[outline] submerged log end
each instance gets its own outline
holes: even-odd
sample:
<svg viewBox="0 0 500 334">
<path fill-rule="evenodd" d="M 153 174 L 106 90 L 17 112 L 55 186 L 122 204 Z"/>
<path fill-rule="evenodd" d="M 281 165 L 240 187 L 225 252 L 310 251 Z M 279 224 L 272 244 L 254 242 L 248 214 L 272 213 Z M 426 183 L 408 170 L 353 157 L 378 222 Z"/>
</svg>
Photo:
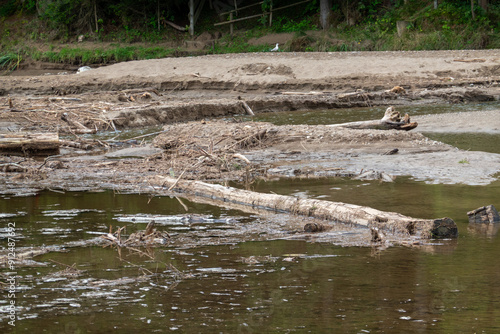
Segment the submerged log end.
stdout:
<svg viewBox="0 0 500 334">
<path fill-rule="evenodd" d="M 496 208 L 492 205 L 487 205 L 489 206 L 484 206 L 472 211 L 467 213 L 469 221 L 469 223 L 480 223 L 484 224 L 495 223 L 500 223 L 500 216 Z"/>
<path fill-rule="evenodd" d="M 434 219 L 432 228 L 430 231 L 430 238 L 436 238 L 440 239 L 447 238 L 458 238 L 458 229 L 456 223 L 450 218 L 445 217 L 445 218 L 438 219 Z"/>
</svg>

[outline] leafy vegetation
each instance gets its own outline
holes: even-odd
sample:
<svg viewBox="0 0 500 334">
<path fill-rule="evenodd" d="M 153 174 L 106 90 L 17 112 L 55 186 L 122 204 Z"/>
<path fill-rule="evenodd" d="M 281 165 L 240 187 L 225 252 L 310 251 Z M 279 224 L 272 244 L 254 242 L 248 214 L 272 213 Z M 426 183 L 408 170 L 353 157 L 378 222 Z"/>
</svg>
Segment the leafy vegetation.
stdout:
<svg viewBox="0 0 500 334">
<path fill-rule="evenodd" d="M 118 46 L 114 46 L 106 49 L 100 48 L 91 49 L 73 48 L 62 48 L 59 52 L 51 51 L 33 53 L 32 56 L 34 60 L 45 61 L 57 63 L 67 63 L 77 65 L 84 65 L 100 63 L 103 64 L 125 61 L 143 59 L 151 59 L 167 57 L 176 55 L 176 49 L 167 49 L 159 47 L 148 47 L 128 46 L 124 47 Z"/>
<path fill-rule="evenodd" d="M 0 71 L 2 71 L 6 73 L 10 72 L 16 69 L 19 65 L 22 59 L 20 55 L 19 54 L 15 54 L 9 53 L 10 54 L 5 54 L 0 56 Z"/>
<path fill-rule="evenodd" d="M 500 0 L 478 1 L 488 6 L 484 8 L 475 0 L 473 9 L 470 0 L 440 0 L 436 9 L 433 1 L 399 0 L 333 0 L 329 31 L 320 31 L 319 0 L 313 0 L 296 7 L 291 7 L 274 12 L 271 26 L 267 15 L 236 23 L 234 35 L 228 34 L 229 25 L 214 27 L 214 23 L 220 20 L 219 16 L 206 4 L 196 26 L 196 33 L 222 31 L 222 37 L 199 53 L 261 52 L 269 50 L 269 43 L 258 45 L 251 41 L 268 34 L 285 33 L 294 35 L 285 45 L 279 45 L 283 51 L 360 51 L 500 48 Z M 23 59 L 30 59 L 75 64 L 109 63 L 130 60 L 189 55 L 196 51 L 186 51 L 184 41 L 191 38 L 187 33 L 174 30 L 167 22 L 172 22 L 181 27 L 187 26 L 188 0 L 175 0 L 164 2 L 148 0 L 109 0 L 100 2 L 93 0 L 7 0 L 0 5 L 0 58 L 0 68 L 10 70 L 18 66 Z M 284 0 L 265 0 L 262 5 L 237 14 L 241 17 L 267 12 L 272 8 L 287 6 L 291 2 Z M 80 35 L 88 43 L 84 46 L 76 42 Z M 405 22 L 403 27 L 398 33 L 398 22 Z"/>
</svg>

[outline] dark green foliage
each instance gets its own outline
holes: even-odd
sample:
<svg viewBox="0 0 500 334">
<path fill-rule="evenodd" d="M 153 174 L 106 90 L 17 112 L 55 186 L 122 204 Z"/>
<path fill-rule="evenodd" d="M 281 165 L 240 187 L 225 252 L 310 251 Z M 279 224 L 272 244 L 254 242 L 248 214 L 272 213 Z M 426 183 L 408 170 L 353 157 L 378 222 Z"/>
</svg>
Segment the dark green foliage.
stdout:
<svg viewBox="0 0 500 334">
<path fill-rule="evenodd" d="M 210 49 L 205 49 L 199 53 L 261 52 L 269 50 L 270 45 L 255 45 L 250 40 L 271 33 L 294 33 L 295 37 L 280 48 L 285 51 L 328 51 L 415 50 L 492 48 L 500 48 L 500 0 L 489 0 L 488 11 L 483 10 L 476 2 L 473 16 L 469 0 L 439 0 L 439 6 L 434 8 L 433 1 L 399 0 L 332 0 L 331 29 L 321 35 L 319 31 L 319 0 L 313 0 L 296 7 L 291 7 L 274 12 L 271 28 L 268 16 L 236 23 L 234 36 L 228 35 L 229 25 L 214 27 L 219 18 L 206 2 L 195 29 L 196 33 L 214 30 L 222 32 L 223 38 L 213 42 Z M 19 54 L 38 60 L 76 64 L 109 63 L 130 60 L 184 55 L 189 53 L 182 50 L 183 40 L 192 38 L 187 34 L 173 29 L 166 22 L 171 21 L 182 27 L 188 26 L 188 0 L 105 0 L 3 0 L 0 5 L 0 41 L 3 52 L 9 52 L 13 62 L 9 63 L 2 59 L 9 68 L 20 62 Z M 73 47 L 59 48 L 58 43 L 75 42 L 81 33 L 90 42 L 134 43 L 141 42 L 147 45 L 168 41 L 169 48 L 124 46 L 114 45 L 104 49 L 89 49 Z M 262 5 L 253 7 L 253 12 L 238 12 L 238 18 L 268 12 L 271 7 L 275 9 L 301 0 L 265 0 Z M 49 51 L 43 52 L 24 46 L 25 40 L 40 43 L 54 43 Z M 403 36 L 397 35 L 397 21 L 407 21 L 407 33 Z M 35 14 L 26 19 L 23 15 Z M 246 0 L 245 5 L 253 2 Z"/>
<path fill-rule="evenodd" d="M 45 61 L 59 63 L 65 63 L 77 65 L 86 65 L 99 63 L 102 64 L 106 64 L 133 60 L 162 58 L 172 56 L 175 54 L 175 50 L 158 47 L 140 47 L 130 46 L 122 47 L 118 46 L 113 48 L 103 49 L 99 48 L 95 49 L 65 48 L 61 49 L 59 52 L 49 51 L 34 55 L 35 60 Z"/>
<path fill-rule="evenodd" d="M 309 30 L 316 30 L 317 28 L 308 17 L 297 22 L 292 19 L 287 18 L 289 17 L 280 16 L 273 21 L 272 27 L 273 31 L 280 33 L 281 32 L 303 32 Z"/>
<path fill-rule="evenodd" d="M 7 0 L 9 1 L 5 1 L 1 4 L 0 5 L 0 17 L 7 17 L 14 14 L 15 13 L 17 8 L 16 5 L 16 0 Z"/>
<path fill-rule="evenodd" d="M 81 5 L 81 0 L 54 0 L 52 1 L 44 1 L 40 11 L 41 11 L 40 15 L 43 19 L 47 20 L 55 27 L 62 24 L 69 29 L 78 14 L 78 10 Z"/>
</svg>

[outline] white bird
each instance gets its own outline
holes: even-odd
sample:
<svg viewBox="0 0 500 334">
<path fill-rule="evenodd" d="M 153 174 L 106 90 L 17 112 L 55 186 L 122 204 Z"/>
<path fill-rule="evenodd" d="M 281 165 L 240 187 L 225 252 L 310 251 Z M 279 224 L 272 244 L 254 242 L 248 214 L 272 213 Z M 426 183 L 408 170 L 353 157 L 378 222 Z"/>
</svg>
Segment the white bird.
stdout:
<svg viewBox="0 0 500 334">
<path fill-rule="evenodd" d="M 272 49 L 269 51 L 274 52 L 279 51 L 279 43 L 276 43 L 276 46 Z"/>
</svg>

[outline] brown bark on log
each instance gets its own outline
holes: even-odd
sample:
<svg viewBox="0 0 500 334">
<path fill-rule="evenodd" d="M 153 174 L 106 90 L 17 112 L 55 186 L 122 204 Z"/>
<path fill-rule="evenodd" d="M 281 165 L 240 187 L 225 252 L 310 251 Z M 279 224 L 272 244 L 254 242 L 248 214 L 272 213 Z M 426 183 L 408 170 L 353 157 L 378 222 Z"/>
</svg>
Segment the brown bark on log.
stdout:
<svg viewBox="0 0 500 334">
<path fill-rule="evenodd" d="M 57 133 L 10 133 L 6 134 L 0 134 L 0 152 L 5 153 L 15 153 L 25 155 L 46 155 L 59 154 L 59 138 Z"/>
<path fill-rule="evenodd" d="M 250 207 L 318 218 L 335 222 L 353 224 L 368 227 L 377 227 L 394 232 L 398 231 L 412 235 L 419 235 L 424 238 L 439 237 L 456 237 L 458 234 L 455 223 L 449 218 L 438 219 L 434 220 L 413 218 L 392 212 L 385 212 L 368 207 L 344 203 L 313 199 L 300 199 L 295 197 L 273 194 L 258 193 L 215 184 L 211 184 L 199 181 L 178 180 L 174 178 L 157 176 L 155 182 L 168 188 L 175 184 L 173 190 L 179 193 L 213 199 L 213 200 L 234 203 Z"/>
</svg>

